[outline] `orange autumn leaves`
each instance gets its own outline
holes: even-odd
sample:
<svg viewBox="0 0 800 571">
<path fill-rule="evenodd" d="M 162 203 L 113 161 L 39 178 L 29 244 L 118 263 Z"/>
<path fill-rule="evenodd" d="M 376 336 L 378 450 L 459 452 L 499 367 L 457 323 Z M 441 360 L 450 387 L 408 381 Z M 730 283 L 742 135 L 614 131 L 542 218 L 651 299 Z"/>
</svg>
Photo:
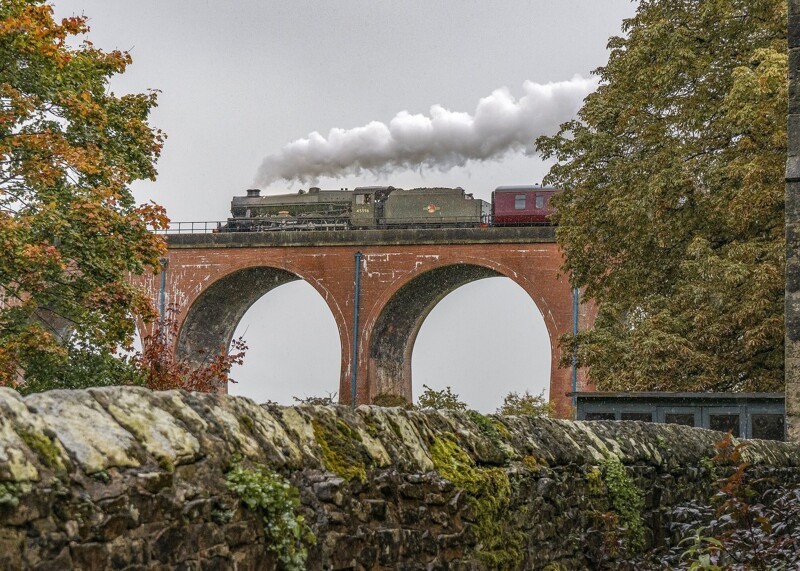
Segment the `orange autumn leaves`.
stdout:
<svg viewBox="0 0 800 571">
<path fill-rule="evenodd" d="M 0 384 L 10 386 L 51 381 L 56 386 L 73 359 L 111 358 L 118 350 L 129 346 L 134 333 L 133 315 L 154 316 L 149 299 L 127 281 L 127 276 L 153 270 L 166 249 L 163 239 L 149 230 L 164 228 L 168 221 L 163 209 L 155 204 L 136 205 L 128 185 L 135 180 L 156 178 L 155 164 L 164 143 L 164 134 L 147 123 L 149 114 L 156 104 L 156 92 L 115 96 L 108 82 L 132 63 L 129 54 L 118 51 L 104 52 L 78 37 L 89 31 L 84 15 L 54 21 L 52 8 L 39 0 L 3 0 L 0 4 L 0 253 Z"/>
</svg>

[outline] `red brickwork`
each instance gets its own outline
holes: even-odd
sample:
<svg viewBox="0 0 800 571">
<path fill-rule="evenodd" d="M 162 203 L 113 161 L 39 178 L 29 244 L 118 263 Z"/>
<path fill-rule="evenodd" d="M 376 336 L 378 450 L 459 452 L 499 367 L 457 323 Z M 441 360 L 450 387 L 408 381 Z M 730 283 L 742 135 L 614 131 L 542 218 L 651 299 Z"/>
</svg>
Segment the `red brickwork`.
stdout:
<svg viewBox="0 0 800 571">
<path fill-rule="evenodd" d="M 342 347 L 340 385 L 338 389 L 342 402 L 350 402 L 354 285 L 354 256 L 357 250 L 362 253 L 357 376 L 357 403 L 367 403 L 380 391 L 375 376 L 376 364 L 370 354 L 373 331 L 383 309 L 401 287 L 428 271 L 454 265 L 476 266 L 489 269 L 514 281 L 528 293 L 543 315 L 551 343 L 551 370 L 550 395 L 559 416 L 567 417 L 571 414 L 570 399 L 564 395 L 571 389 L 571 369 L 558 367 L 561 356 L 557 340 L 560 335 L 571 331 L 573 326 L 573 296 L 568 280 L 560 272 L 562 257 L 555 243 L 512 244 L 482 244 L 453 245 L 274 246 L 270 247 L 182 247 L 169 250 L 166 285 L 166 301 L 179 309 L 179 323 L 183 324 L 193 304 L 202 302 L 203 293 L 212 285 L 226 278 L 235 280 L 239 271 L 261 267 L 270 267 L 288 271 L 311 284 L 325 300 L 337 324 Z M 418 319 L 409 344 L 401 378 L 392 390 L 409 398 L 411 394 L 410 353 L 413 341 L 429 308 Z M 148 276 L 144 281 L 155 301 L 159 298 L 160 276 Z M 581 328 L 592 322 L 594 312 L 591 307 L 581 306 Z M 250 291 L 246 305 L 235 313 L 240 317 L 254 301 Z M 230 341 L 230 337 L 219 340 L 219 346 Z M 234 322 L 228 329 L 230 336 L 235 328 Z M 578 387 L 585 388 L 581 374 Z M 449 293 L 443 290 L 438 299 Z M 232 298 L 230 304 L 239 303 Z"/>
</svg>

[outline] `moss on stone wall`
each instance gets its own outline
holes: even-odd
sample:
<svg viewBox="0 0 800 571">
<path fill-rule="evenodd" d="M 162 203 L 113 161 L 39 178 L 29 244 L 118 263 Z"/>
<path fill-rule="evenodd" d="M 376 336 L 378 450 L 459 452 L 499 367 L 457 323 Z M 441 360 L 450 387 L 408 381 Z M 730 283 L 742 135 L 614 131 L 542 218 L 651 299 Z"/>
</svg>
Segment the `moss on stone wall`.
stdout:
<svg viewBox="0 0 800 571">
<path fill-rule="evenodd" d="M 503 468 L 479 468 L 453 438 L 435 438 L 430 451 L 436 470 L 453 484 L 467 493 L 474 519 L 474 531 L 478 541 L 476 548 L 476 557 L 490 569 L 517 569 L 523 560 L 522 546 L 524 539 L 521 532 L 510 521 L 508 511 L 511 495 L 511 486 L 508 475 Z"/>
<path fill-rule="evenodd" d="M 238 419 L 240 427 L 243 431 L 249 434 L 253 434 L 254 430 L 254 421 L 252 417 L 246 414 L 241 414 Z"/>
<path fill-rule="evenodd" d="M 33 432 L 26 430 L 20 430 L 19 435 L 29 448 L 35 452 L 42 460 L 46 466 L 59 472 L 65 471 L 65 467 L 62 461 L 60 451 L 50 438 L 43 434 Z"/>
<path fill-rule="evenodd" d="M 9 482 L 0 483 L 0 507 L 7 506 L 7 507 L 16 508 L 19 504 L 20 487 L 17 484 Z"/>
<path fill-rule="evenodd" d="M 501 436 L 506 439 L 510 439 L 511 435 L 507 427 L 499 420 L 495 418 L 496 419 L 491 419 L 494 427 Z"/>
<path fill-rule="evenodd" d="M 596 466 L 592 466 L 586 473 L 585 477 L 586 479 L 588 493 L 593 496 L 600 496 L 605 494 L 607 490 L 604 483 L 601 470 Z"/>
<path fill-rule="evenodd" d="M 379 425 L 376 421 L 373 416 L 363 416 L 364 426 L 367 434 L 373 438 L 380 438 L 380 429 Z"/>
<path fill-rule="evenodd" d="M 362 448 L 355 443 L 361 442 L 361 435 L 356 431 L 352 429 L 343 420 L 336 418 L 332 426 L 318 419 L 312 421 L 315 438 L 322 451 L 323 461 L 327 470 L 333 472 L 349 481 L 357 479 L 363 483 L 366 479 L 366 465 Z"/>
<path fill-rule="evenodd" d="M 535 474 L 542 470 L 546 465 L 546 463 L 541 463 L 535 456 L 530 454 L 523 457 L 521 461 L 522 464 L 530 473 Z"/>
<path fill-rule="evenodd" d="M 490 440 L 495 445 L 499 446 L 501 439 L 501 434 L 495 423 L 491 418 L 480 413 L 474 410 L 468 410 L 467 415 L 478 428 L 481 434 Z"/>
</svg>

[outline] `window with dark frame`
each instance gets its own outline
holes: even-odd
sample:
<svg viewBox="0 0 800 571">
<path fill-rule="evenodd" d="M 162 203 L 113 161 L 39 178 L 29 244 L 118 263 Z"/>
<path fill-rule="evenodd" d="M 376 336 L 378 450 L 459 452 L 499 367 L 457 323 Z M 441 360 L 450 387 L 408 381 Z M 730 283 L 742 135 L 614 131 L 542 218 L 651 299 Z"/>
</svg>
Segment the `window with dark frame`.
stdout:
<svg viewBox="0 0 800 571">
<path fill-rule="evenodd" d="M 615 413 L 611 412 L 586 412 L 584 420 L 616 420 Z"/>
<path fill-rule="evenodd" d="M 775 440 L 781 441 L 785 440 L 785 434 L 784 415 L 778 414 L 752 414 L 751 418 L 752 422 L 752 438 Z"/>
<path fill-rule="evenodd" d="M 544 208 L 545 199 L 544 195 L 536 195 L 535 206 L 536 209 L 540 209 Z"/>
<path fill-rule="evenodd" d="M 738 437 L 740 436 L 740 431 L 739 414 L 731 413 L 724 414 L 710 414 L 709 419 L 709 428 L 712 430 L 716 430 L 722 432 L 731 432 L 733 436 Z"/>
<path fill-rule="evenodd" d="M 520 195 L 515 195 L 515 209 L 518 210 L 524 210 L 526 207 L 526 195 L 522 194 Z"/>
<path fill-rule="evenodd" d="M 695 415 L 691 413 L 665 413 L 665 423 L 670 424 L 674 424 L 693 427 L 695 426 Z"/>
<path fill-rule="evenodd" d="M 653 417 L 652 412 L 621 412 L 621 420 L 629 420 L 647 422 L 653 422 Z"/>
</svg>

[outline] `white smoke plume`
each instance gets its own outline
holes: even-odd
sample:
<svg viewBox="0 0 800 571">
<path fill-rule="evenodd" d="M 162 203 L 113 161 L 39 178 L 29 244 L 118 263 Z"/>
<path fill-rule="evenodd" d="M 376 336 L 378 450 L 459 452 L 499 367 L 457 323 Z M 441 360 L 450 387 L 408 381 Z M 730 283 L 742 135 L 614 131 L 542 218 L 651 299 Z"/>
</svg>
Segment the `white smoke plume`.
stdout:
<svg viewBox="0 0 800 571">
<path fill-rule="evenodd" d="M 513 151 L 522 151 L 528 155 L 535 153 L 534 140 L 538 135 L 554 133 L 560 124 L 574 117 L 584 98 L 597 87 L 598 79 L 575 76 L 572 80 L 542 84 L 526 81 L 523 86 L 524 94 L 518 101 L 504 86 L 478 102 L 474 114 L 451 111 L 437 104 L 431 107 L 429 115 L 400 112 L 387 124 L 376 121 L 350 129 L 333 128 L 326 136 L 316 132 L 287 144 L 279 151 L 266 157 L 260 166 L 255 182 L 257 186 L 265 186 L 280 179 L 306 182 L 322 176 L 335 177 L 360 174 L 364 170 L 380 173 L 405 168 L 433 168 L 443 171 L 474 161 L 496 160 Z"/>
</svg>

